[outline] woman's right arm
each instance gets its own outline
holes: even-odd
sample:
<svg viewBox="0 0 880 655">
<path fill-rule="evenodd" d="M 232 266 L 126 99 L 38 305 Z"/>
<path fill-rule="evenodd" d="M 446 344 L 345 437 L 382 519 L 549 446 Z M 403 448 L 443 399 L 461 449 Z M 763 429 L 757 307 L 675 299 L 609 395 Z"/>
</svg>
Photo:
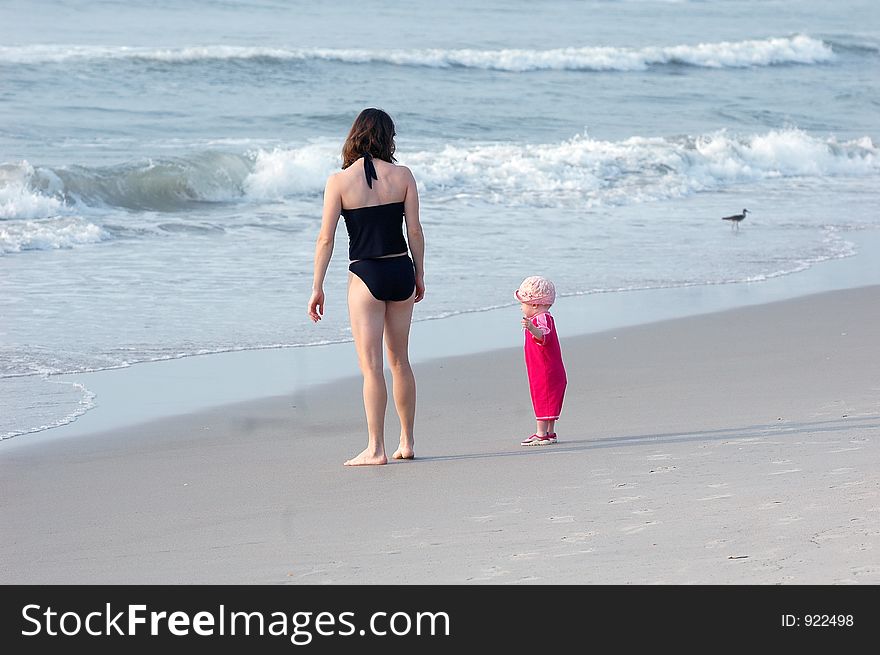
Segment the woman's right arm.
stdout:
<svg viewBox="0 0 880 655">
<path fill-rule="evenodd" d="M 416 283 L 416 289 L 415 302 L 422 300 L 425 294 L 424 271 L 424 253 L 425 245 L 424 236 L 419 217 L 419 202 L 417 184 L 411 172 L 408 168 L 409 178 L 404 203 L 404 209 L 408 244 L 413 259 Z"/>
<path fill-rule="evenodd" d="M 334 247 L 335 234 L 342 208 L 341 196 L 338 190 L 335 175 L 331 175 L 328 179 L 325 187 L 321 228 L 317 238 L 314 261 L 313 287 L 308 307 L 308 315 L 314 323 L 322 319 L 325 302 L 323 284 Z"/>
</svg>

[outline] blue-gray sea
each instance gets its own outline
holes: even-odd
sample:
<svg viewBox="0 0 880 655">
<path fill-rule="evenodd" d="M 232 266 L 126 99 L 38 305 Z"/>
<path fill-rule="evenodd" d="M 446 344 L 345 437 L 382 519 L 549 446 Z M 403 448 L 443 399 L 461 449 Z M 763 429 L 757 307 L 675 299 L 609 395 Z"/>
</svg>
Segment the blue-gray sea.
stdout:
<svg viewBox="0 0 880 655">
<path fill-rule="evenodd" d="M 95 402 L 89 389 L 57 381 L 53 374 L 128 366 L 139 362 L 230 350 L 302 346 L 348 339 L 346 303 L 346 235 L 341 223 L 326 285 L 327 319 L 313 326 L 305 315 L 324 180 L 340 165 L 339 149 L 355 115 L 366 106 L 383 107 L 397 121 L 398 161 L 412 169 L 419 183 L 426 242 L 426 299 L 416 307 L 416 320 L 439 319 L 514 303 L 512 292 L 527 274 L 549 275 L 562 295 L 693 285 L 751 283 L 804 270 L 822 261 L 855 254 L 848 231 L 880 228 L 880 4 L 873 0 L 499 0 L 290 2 L 279 0 L 3 0 L 0 4 L 0 438 L 67 423 Z M 720 219 L 745 208 L 751 212 L 738 230 Z"/>
</svg>

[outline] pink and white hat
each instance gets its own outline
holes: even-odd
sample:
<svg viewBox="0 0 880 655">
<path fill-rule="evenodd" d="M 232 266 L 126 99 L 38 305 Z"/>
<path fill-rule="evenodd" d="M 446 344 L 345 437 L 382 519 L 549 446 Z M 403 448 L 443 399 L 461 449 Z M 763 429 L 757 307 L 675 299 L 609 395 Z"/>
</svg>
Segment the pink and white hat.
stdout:
<svg viewBox="0 0 880 655">
<path fill-rule="evenodd" d="M 521 302 L 530 304 L 551 306 L 555 301 L 556 293 L 554 284 L 548 279 L 541 276 L 531 276 L 524 279 L 519 288 L 515 293 L 515 298 Z"/>
</svg>

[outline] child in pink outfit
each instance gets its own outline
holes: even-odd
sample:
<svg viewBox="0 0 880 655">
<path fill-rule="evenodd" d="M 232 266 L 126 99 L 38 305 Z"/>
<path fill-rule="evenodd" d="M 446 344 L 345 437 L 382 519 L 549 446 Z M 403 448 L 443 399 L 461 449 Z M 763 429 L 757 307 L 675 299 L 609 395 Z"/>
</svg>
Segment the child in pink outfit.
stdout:
<svg viewBox="0 0 880 655">
<path fill-rule="evenodd" d="M 536 418 L 537 428 L 535 433 L 520 443 L 524 446 L 557 444 L 557 437 L 554 428 L 561 411 L 567 380 L 554 320 L 548 309 L 555 301 L 555 287 L 551 281 L 541 276 L 526 277 L 514 295 L 520 302 L 523 315 L 522 324 L 525 331 L 524 352 L 532 402 Z"/>
</svg>

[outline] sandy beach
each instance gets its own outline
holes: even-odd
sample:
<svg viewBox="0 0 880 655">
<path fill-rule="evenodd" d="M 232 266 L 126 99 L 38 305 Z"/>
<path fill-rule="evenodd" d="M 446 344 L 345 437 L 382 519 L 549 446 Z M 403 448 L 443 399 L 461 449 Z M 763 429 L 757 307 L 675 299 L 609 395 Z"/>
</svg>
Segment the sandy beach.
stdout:
<svg viewBox="0 0 880 655">
<path fill-rule="evenodd" d="M 106 583 L 425 584 L 878 584 L 880 536 L 880 369 L 876 354 L 876 327 L 880 321 L 880 286 L 869 286 L 566 338 L 562 342 L 570 384 L 555 446 L 523 448 L 517 444 L 533 427 L 520 347 L 418 363 L 417 460 L 355 469 L 340 466 L 365 443 L 358 378 L 311 387 L 297 394 L 235 404 L 120 429 L 62 439 L 16 438 L 0 444 L 0 582 L 32 584 Z M 391 450 L 396 442 L 396 420 L 390 411 L 386 441 Z"/>
</svg>

